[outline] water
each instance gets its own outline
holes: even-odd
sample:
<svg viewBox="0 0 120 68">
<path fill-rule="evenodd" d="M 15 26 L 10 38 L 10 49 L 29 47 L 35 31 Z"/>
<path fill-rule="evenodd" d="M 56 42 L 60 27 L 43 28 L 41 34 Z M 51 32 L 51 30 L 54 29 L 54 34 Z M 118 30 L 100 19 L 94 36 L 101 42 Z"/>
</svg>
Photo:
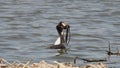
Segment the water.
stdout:
<svg viewBox="0 0 120 68">
<path fill-rule="evenodd" d="M 16 60 L 25 61 L 32 59 L 34 60 L 32 61 L 38 62 L 41 60 L 45 60 L 51 62 L 56 61 L 54 60 L 65 62 L 69 62 L 67 61 L 73 62 L 73 58 L 76 56 L 83 58 L 103 58 L 107 59 L 106 63 L 108 67 L 120 68 L 120 56 L 107 56 L 106 51 L 107 49 L 108 51 L 108 44 L 107 40 L 111 42 L 112 51 L 114 52 L 118 51 L 115 49 L 117 48 L 120 50 L 120 21 L 120 0 L 0 0 L 0 57 L 4 58 L 11 62 Z M 71 28 L 71 34 L 72 38 L 71 39 L 70 46 L 71 46 L 68 52 L 69 53 L 62 54 L 64 55 L 57 56 L 57 50 L 47 49 L 49 45 L 54 43 L 54 42 L 58 36 L 57 32 L 55 28 L 59 21 L 64 21 L 69 24 L 70 24 Z M 78 59 L 76 64 L 83 65 L 87 63 L 80 59 Z M 106 38 L 107 39 L 102 39 L 102 38 Z"/>
</svg>

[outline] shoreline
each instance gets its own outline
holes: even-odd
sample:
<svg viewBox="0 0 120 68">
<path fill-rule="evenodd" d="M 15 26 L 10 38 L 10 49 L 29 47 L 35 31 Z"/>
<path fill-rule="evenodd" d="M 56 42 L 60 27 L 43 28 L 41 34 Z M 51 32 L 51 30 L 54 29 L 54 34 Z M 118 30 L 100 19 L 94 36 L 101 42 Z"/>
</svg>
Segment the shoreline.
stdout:
<svg viewBox="0 0 120 68">
<path fill-rule="evenodd" d="M 44 60 L 39 62 L 40 63 L 29 63 L 32 61 L 28 61 L 25 63 L 21 63 L 15 62 L 11 63 L 7 62 L 8 61 L 2 58 L 0 58 L 0 68 L 107 68 L 106 64 L 105 64 L 101 62 L 97 62 L 93 64 L 94 63 L 83 65 L 85 66 L 77 66 L 74 64 L 68 63 L 70 62 L 65 63 L 61 63 L 56 61 L 52 61 L 55 63 L 52 64 L 45 61 Z"/>
</svg>

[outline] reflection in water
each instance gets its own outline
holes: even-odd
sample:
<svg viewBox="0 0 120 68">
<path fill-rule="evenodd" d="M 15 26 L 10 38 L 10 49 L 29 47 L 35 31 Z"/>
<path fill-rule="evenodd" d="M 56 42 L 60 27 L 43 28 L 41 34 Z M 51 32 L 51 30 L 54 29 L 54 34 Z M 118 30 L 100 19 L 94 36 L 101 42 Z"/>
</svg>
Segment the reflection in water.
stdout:
<svg viewBox="0 0 120 68">
<path fill-rule="evenodd" d="M 58 60 L 65 62 L 69 60 L 73 60 L 72 58 L 77 56 L 83 58 L 106 58 L 108 59 L 106 54 L 106 50 L 108 50 L 108 42 L 105 40 L 109 40 L 111 45 L 111 51 L 115 52 L 116 48 L 120 49 L 119 44 L 120 46 L 119 40 L 120 42 L 120 30 L 117 28 L 120 28 L 120 11 L 120 1 L 118 0 L 91 0 L 93 1 L 87 0 L 43 0 L 45 1 L 39 0 L 0 0 L 0 53 L 0 57 L 2 57 L 6 59 L 9 59 L 9 61 L 13 61 L 17 59 L 23 61 L 26 59 L 33 57 L 34 61 L 44 60 L 51 61 Z M 70 48 L 66 53 L 59 56 L 56 56 L 57 50 L 52 49 L 48 49 L 45 47 L 47 47 L 55 41 L 57 37 L 57 33 L 55 28 L 56 24 L 60 21 L 64 21 L 71 25 L 71 37 Z M 109 62 L 109 60 L 104 63 L 108 63 L 108 67 L 115 67 L 119 68 L 120 66 L 120 60 L 119 56 L 111 56 Z M 80 59 L 78 59 L 78 64 L 83 64 L 84 62 Z M 102 39 L 99 37 L 104 37 L 105 39 Z"/>
</svg>

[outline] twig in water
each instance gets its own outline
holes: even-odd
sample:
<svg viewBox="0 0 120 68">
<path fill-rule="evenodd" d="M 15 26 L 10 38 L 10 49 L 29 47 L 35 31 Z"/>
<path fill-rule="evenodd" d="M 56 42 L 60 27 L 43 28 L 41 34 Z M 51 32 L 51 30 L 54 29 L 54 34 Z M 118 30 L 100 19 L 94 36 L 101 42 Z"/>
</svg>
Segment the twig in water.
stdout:
<svg viewBox="0 0 120 68">
<path fill-rule="evenodd" d="M 77 58 L 80 58 L 76 56 L 74 59 L 74 64 L 76 64 Z"/>
</svg>

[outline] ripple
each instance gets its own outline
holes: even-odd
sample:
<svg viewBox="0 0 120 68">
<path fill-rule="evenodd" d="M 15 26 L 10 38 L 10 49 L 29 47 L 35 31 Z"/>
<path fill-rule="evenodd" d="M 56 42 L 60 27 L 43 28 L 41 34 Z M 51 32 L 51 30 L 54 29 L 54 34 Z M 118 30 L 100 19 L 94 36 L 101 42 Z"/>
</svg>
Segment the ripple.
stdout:
<svg viewBox="0 0 120 68">
<path fill-rule="evenodd" d="M 19 50 L 17 48 L 13 48 L 9 47 L 10 48 L 1 48 L 4 50 L 10 51 L 14 51 Z"/>
<path fill-rule="evenodd" d="M 26 40 L 30 38 L 28 38 L 24 35 L 18 35 L 20 34 L 16 35 L 11 35 L 6 37 L 7 40 L 17 40 L 15 41 L 20 40 Z"/>
<path fill-rule="evenodd" d="M 119 10 L 112 12 L 111 15 L 114 16 L 120 16 L 120 10 Z"/>
</svg>

